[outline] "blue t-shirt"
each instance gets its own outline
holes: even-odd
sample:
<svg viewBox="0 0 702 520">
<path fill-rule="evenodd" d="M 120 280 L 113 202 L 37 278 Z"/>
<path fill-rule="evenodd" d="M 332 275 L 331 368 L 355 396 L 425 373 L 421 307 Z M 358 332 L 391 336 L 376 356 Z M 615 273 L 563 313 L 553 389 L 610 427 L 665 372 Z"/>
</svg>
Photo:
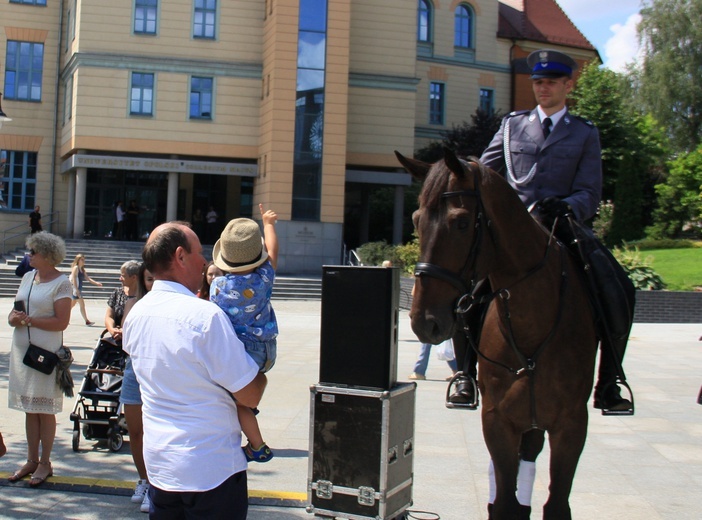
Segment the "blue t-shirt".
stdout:
<svg viewBox="0 0 702 520">
<path fill-rule="evenodd" d="M 215 303 L 226 313 L 234 327 L 235 332 L 240 339 L 259 342 L 274 340 L 278 334 L 278 327 L 274 311 L 270 302 L 275 276 L 275 272 L 269 260 L 250 273 L 245 275 L 237 274 L 228 274 L 214 279 L 211 285 L 210 294 L 210 300 Z"/>
</svg>

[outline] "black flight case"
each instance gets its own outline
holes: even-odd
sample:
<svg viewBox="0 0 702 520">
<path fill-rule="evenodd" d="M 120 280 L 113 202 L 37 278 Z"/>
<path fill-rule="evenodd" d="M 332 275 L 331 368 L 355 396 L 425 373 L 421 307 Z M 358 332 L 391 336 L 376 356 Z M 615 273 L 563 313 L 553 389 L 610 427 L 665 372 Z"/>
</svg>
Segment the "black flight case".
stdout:
<svg viewBox="0 0 702 520">
<path fill-rule="evenodd" d="M 341 518 L 356 520 L 391 520 L 405 517 L 404 512 L 412 503 L 415 401 L 416 383 L 397 383 L 389 390 L 378 390 L 318 384 L 311 386 L 311 408 L 307 511 L 320 517 Z"/>
</svg>

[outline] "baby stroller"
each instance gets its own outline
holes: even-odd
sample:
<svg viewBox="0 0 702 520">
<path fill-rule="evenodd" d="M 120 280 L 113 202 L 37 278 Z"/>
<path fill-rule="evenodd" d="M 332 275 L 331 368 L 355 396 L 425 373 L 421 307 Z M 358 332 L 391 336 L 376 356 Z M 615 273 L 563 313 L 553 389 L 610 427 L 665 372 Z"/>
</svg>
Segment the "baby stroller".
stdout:
<svg viewBox="0 0 702 520">
<path fill-rule="evenodd" d="M 115 453 L 123 447 L 123 435 L 128 433 L 126 423 L 120 402 L 120 395 L 127 353 L 123 351 L 120 344 L 107 335 L 108 331 L 104 330 L 94 350 L 93 356 L 84 376 L 70 419 L 74 422 L 72 445 L 73 451 L 79 451 L 81 428 L 84 437 L 89 440 L 107 441 L 109 449 Z"/>
</svg>

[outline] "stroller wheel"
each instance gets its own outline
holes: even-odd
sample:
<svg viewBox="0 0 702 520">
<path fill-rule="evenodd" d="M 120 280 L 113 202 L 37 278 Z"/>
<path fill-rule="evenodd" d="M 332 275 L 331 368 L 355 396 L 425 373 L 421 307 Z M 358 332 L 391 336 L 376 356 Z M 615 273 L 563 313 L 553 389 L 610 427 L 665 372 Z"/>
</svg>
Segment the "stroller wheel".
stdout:
<svg viewBox="0 0 702 520">
<path fill-rule="evenodd" d="M 109 448 L 112 452 L 120 451 L 123 445 L 123 435 L 119 433 L 113 433 L 108 440 Z"/>
<path fill-rule="evenodd" d="M 74 452 L 78 452 L 79 450 L 80 438 L 80 430 L 75 429 L 72 433 L 72 448 Z"/>
</svg>

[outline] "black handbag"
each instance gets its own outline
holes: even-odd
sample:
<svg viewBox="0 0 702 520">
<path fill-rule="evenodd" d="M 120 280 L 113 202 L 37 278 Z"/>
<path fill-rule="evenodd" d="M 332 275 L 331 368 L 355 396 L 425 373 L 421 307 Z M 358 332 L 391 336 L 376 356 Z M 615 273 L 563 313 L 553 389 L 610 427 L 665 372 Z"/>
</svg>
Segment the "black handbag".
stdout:
<svg viewBox="0 0 702 520">
<path fill-rule="evenodd" d="M 29 346 L 23 359 L 23 363 L 31 368 L 48 375 L 52 373 L 59 361 L 59 357 L 54 353 L 31 343 L 30 327 L 27 327 L 27 329 L 29 340 Z M 32 286 L 30 286 L 30 290 L 27 299 L 27 315 L 29 312 L 29 298 L 31 295 Z"/>
<path fill-rule="evenodd" d="M 26 353 L 23 359 L 23 363 L 31 368 L 48 375 L 52 373 L 59 360 L 58 356 L 54 353 L 30 343 Z"/>
</svg>

